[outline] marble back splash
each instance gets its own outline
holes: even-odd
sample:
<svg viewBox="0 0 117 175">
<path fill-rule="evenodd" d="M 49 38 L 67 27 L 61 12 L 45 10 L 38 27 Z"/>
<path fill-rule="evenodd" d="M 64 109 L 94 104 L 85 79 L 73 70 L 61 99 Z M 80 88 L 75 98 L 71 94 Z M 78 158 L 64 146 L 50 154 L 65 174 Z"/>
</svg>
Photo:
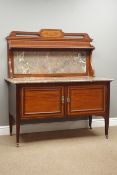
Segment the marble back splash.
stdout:
<svg viewBox="0 0 117 175">
<path fill-rule="evenodd" d="M 83 51 L 42 51 L 14 51 L 14 73 L 17 74 L 48 74 L 67 73 L 85 73 L 86 71 L 86 62 L 87 52 Z"/>
</svg>

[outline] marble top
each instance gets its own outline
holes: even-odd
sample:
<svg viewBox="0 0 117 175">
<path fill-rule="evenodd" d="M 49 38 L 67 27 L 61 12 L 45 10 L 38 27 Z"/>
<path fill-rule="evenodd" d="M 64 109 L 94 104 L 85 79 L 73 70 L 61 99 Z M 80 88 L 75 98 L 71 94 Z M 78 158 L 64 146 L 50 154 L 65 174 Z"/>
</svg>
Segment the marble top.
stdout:
<svg viewBox="0 0 117 175">
<path fill-rule="evenodd" d="M 61 83 L 68 82 L 91 82 L 106 81 L 113 81 L 113 79 L 107 78 L 92 77 L 86 76 L 83 77 L 82 75 L 82 77 L 76 76 L 72 77 L 32 77 L 16 78 L 6 78 L 5 80 L 10 83 L 17 84 L 33 83 L 58 83 L 63 82 Z"/>
</svg>

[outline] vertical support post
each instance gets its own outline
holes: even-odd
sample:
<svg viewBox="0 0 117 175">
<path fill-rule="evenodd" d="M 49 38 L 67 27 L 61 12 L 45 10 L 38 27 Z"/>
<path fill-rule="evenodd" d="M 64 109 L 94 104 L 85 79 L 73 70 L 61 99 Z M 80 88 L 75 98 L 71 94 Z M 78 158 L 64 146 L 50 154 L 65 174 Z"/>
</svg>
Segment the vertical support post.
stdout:
<svg viewBox="0 0 117 175">
<path fill-rule="evenodd" d="M 19 147 L 19 141 L 20 129 L 20 123 L 19 116 L 16 116 L 16 146 Z"/>
<path fill-rule="evenodd" d="M 89 128 L 92 129 L 92 116 L 89 116 Z"/>
<path fill-rule="evenodd" d="M 8 77 L 13 78 L 13 52 L 10 48 L 9 50 L 9 46 L 7 44 L 7 50 L 8 64 Z"/>
<path fill-rule="evenodd" d="M 12 136 L 12 130 L 13 122 L 13 118 L 11 114 L 9 112 L 9 124 L 10 132 L 10 136 Z"/>
<path fill-rule="evenodd" d="M 103 119 L 105 119 L 105 133 L 106 139 L 108 139 L 108 135 L 109 123 L 109 116 L 107 116 Z"/>
<path fill-rule="evenodd" d="M 21 100 L 20 93 L 20 85 L 17 84 L 16 87 L 16 146 L 19 147 L 19 143 L 20 129 L 20 98 Z"/>
<path fill-rule="evenodd" d="M 108 139 L 108 135 L 109 123 L 109 116 L 110 102 L 110 83 L 109 81 L 106 85 L 107 89 L 107 93 L 106 106 L 106 115 L 104 116 L 105 122 L 105 133 L 106 139 Z"/>
<path fill-rule="evenodd" d="M 88 76 L 95 76 L 95 73 L 92 67 L 92 49 L 91 51 L 87 51 L 89 52 L 89 57 L 88 55 L 87 62 L 88 72 Z"/>
</svg>

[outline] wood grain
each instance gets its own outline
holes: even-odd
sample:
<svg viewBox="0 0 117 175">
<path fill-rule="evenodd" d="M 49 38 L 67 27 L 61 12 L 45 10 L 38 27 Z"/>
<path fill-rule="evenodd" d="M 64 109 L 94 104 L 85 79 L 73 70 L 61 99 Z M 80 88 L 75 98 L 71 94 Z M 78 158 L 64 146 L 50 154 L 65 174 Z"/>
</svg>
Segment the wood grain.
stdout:
<svg viewBox="0 0 117 175">
<path fill-rule="evenodd" d="M 23 113 L 22 117 L 25 116 L 30 117 L 28 116 L 35 117 L 35 116 L 42 117 L 47 117 L 51 115 L 52 116 L 64 116 L 64 103 L 62 103 L 62 96 L 64 99 L 64 88 L 62 87 L 50 87 L 46 88 L 42 87 L 43 88 L 39 87 L 37 88 L 34 87 L 30 88 L 22 88 L 22 115 Z"/>
<path fill-rule="evenodd" d="M 69 100 L 68 105 L 68 115 L 72 115 L 87 114 L 95 114 L 100 112 L 104 113 L 106 109 L 105 107 L 106 101 L 106 97 L 105 99 L 106 93 L 106 87 L 101 85 L 96 85 L 98 86 L 93 85 L 89 86 L 89 85 L 85 86 L 68 87 L 68 96 Z"/>
</svg>

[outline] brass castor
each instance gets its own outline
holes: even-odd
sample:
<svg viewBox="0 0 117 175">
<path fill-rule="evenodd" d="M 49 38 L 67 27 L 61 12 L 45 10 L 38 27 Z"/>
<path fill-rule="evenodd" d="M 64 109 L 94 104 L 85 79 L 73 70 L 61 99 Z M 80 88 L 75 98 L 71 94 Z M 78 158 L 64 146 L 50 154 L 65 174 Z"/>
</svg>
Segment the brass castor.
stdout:
<svg viewBox="0 0 117 175">
<path fill-rule="evenodd" d="M 108 139 L 108 135 L 106 135 L 106 139 Z"/>
<path fill-rule="evenodd" d="M 16 143 L 16 147 L 19 147 L 19 143 Z"/>
</svg>

